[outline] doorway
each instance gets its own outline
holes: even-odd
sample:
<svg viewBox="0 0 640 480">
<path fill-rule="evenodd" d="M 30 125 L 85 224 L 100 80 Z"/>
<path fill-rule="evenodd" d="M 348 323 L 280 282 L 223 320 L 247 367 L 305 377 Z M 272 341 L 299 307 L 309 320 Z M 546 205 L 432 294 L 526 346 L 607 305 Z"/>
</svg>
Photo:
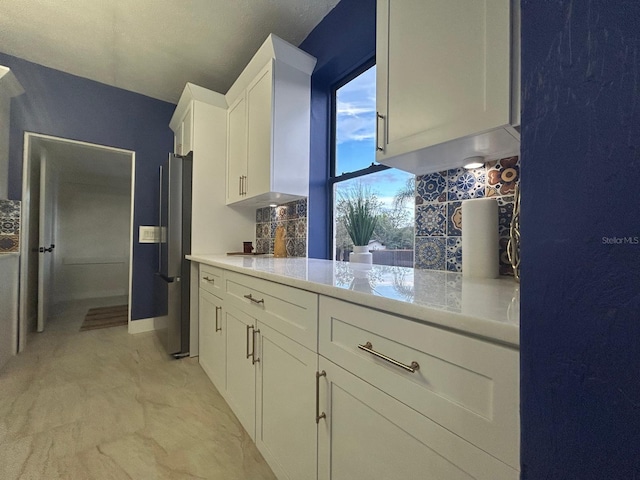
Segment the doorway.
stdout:
<svg viewBox="0 0 640 480">
<path fill-rule="evenodd" d="M 20 351 L 25 349 L 28 332 L 45 330 L 52 306 L 66 302 L 97 298 L 118 297 L 129 305 L 127 317 L 130 322 L 133 233 L 133 206 L 135 178 L 135 152 L 121 149 L 27 132 L 24 139 L 23 183 L 21 224 L 22 228 L 19 316 L 18 338 Z"/>
</svg>

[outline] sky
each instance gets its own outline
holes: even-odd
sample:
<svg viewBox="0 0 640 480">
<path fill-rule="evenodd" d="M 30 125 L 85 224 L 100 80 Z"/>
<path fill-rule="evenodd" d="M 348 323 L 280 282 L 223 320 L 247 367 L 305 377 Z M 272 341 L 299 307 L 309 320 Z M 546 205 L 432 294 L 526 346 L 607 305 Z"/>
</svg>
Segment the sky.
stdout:
<svg viewBox="0 0 640 480">
<path fill-rule="evenodd" d="M 376 67 L 373 66 L 338 90 L 336 110 L 337 117 L 336 136 L 336 175 L 361 169 L 370 166 L 375 160 L 376 90 Z M 402 188 L 411 174 L 394 169 L 390 169 L 360 178 L 359 181 L 370 186 L 384 204 L 390 207 L 396 192 Z"/>
</svg>

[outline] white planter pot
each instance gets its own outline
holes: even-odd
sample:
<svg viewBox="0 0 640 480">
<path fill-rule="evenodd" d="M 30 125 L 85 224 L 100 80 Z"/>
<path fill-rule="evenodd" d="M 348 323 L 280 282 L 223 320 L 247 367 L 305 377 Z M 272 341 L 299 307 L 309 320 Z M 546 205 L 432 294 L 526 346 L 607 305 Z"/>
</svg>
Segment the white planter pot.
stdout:
<svg viewBox="0 0 640 480">
<path fill-rule="evenodd" d="M 354 251 L 350 253 L 349 261 L 353 263 L 359 263 L 372 264 L 372 254 L 368 251 L 368 246 L 354 246 Z"/>
</svg>

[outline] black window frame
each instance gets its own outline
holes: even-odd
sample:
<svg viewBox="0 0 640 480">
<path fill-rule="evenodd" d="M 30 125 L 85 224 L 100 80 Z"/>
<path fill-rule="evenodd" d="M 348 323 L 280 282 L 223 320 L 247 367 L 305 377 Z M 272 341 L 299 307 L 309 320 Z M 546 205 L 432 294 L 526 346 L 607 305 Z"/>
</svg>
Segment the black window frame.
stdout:
<svg viewBox="0 0 640 480">
<path fill-rule="evenodd" d="M 337 107 L 336 94 L 339 89 L 369 69 L 376 65 L 376 58 L 372 57 L 352 70 L 340 80 L 331 86 L 330 93 L 330 131 L 329 140 L 330 144 L 329 155 L 329 176 L 327 182 L 327 196 L 329 200 L 329 207 L 328 218 L 329 224 L 327 241 L 328 249 L 331 253 L 331 259 L 335 259 L 335 250 L 333 247 L 335 232 L 334 231 L 334 184 L 386 170 L 392 167 L 373 163 L 369 166 L 352 172 L 346 172 L 336 175 L 336 154 L 337 120 Z"/>
</svg>

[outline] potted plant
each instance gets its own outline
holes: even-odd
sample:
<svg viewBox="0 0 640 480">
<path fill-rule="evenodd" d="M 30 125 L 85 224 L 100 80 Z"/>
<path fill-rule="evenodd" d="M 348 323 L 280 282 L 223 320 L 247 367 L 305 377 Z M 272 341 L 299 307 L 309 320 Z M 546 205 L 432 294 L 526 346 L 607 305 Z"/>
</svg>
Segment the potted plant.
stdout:
<svg viewBox="0 0 640 480">
<path fill-rule="evenodd" d="M 364 263 L 372 264 L 372 254 L 369 252 L 368 245 L 371 239 L 378 220 L 377 211 L 377 203 L 374 195 L 370 195 L 368 191 L 360 185 L 349 192 L 343 198 L 343 219 L 345 228 L 350 238 L 354 245 L 354 249 L 349 258 L 349 262 Z"/>
</svg>

